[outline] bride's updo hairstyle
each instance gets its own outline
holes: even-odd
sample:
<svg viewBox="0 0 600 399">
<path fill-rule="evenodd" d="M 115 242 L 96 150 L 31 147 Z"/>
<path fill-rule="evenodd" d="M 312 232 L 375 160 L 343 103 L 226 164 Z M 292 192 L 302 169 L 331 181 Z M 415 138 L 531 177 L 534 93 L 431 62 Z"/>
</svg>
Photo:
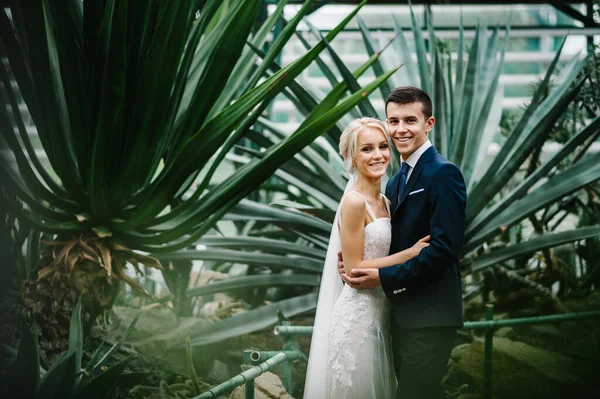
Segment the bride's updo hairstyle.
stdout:
<svg viewBox="0 0 600 399">
<path fill-rule="evenodd" d="M 385 124 L 376 118 L 367 117 L 363 117 L 354 120 L 345 128 L 341 135 L 339 145 L 339 152 L 344 160 L 344 167 L 347 174 L 351 175 L 354 171 L 353 159 L 357 150 L 357 139 L 358 135 L 364 128 L 368 127 L 378 129 L 383 133 L 389 143 L 391 141 L 387 130 Z"/>
</svg>

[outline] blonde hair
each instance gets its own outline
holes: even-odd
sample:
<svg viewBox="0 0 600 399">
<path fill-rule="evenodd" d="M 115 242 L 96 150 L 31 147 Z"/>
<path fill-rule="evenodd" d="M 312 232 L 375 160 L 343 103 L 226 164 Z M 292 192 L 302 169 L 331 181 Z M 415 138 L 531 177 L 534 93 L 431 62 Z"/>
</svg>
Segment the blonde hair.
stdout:
<svg viewBox="0 0 600 399">
<path fill-rule="evenodd" d="M 341 135 L 339 145 L 339 154 L 343 157 L 345 170 L 350 176 L 354 171 L 353 159 L 356 153 L 357 147 L 357 139 L 358 135 L 363 129 L 368 127 L 378 129 L 384 134 L 388 142 L 391 142 L 389 134 L 384 123 L 375 118 L 367 117 L 363 117 L 354 120 L 345 128 Z"/>
</svg>

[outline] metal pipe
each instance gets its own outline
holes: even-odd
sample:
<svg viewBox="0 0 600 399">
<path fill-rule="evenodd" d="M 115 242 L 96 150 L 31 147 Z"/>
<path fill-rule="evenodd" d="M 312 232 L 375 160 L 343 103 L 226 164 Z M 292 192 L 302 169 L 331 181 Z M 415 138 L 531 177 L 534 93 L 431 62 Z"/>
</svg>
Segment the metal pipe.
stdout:
<svg viewBox="0 0 600 399">
<path fill-rule="evenodd" d="M 493 304 L 490 310 L 486 307 L 486 321 L 466 322 L 461 330 L 486 329 L 486 355 L 490 351 L 484 359 L 486 371 L 489 363 L 490 372 L 485 374 L 485 384 L 489 384 L 491 393 L 491 372 L 493 341 L 493 329 L 508 326 L 550 323 L 560 321 L 600 316 L 600 311 L 593 311 L 569 313 L 553 315 L 502 320 L 489 320 L 488 310 L 493 315 Z M 259 360 L 264 358 L 268 359 L 225 382 L 192 399 L 213 399 L 229 393 L 234 389 L 254 379 L 278 364 L 301 356 L 298 351 L 248 351 L 251 359 L 255 358 Z M 291 336 L 312 334 L 313 326 L 288 326 L 277 326 L 273 329 L 275 335 Z M 492 345 L 491 349 L 487 349 L 487 345 Z M 484 388 L 484 395 L 487 393 Z M 484 396 L 486 398 L 491 396 Z"/>
<path fill-rule="evenodd" d="M 245 399 L 254 399 L 255 395 L 254 394 L 255 387 L 254 386 L 254 380 L 248 380 L 244 385 Z"/>
<path fill-rule="evenodd" d="M 282 372 L 282 382 L 285 389 L 290 395 L 293 393 L 293 384 L 292 365 L 288 357 L 283 363 Z"/>
<path fill-rule="evenodd" d="M 285 353 L 288 359 L 292 360 L 297 359 L 303 357 L 303 354 L 297 351 L 252 351 L 250 355 L 252 361 L 254 362 L 263 361 L 272 357 L 280 353 Z"/>
<path fill-rule="evenodd" d="M 286 354 L 282 352 L 251 368 L 215 387 L 193 398 L 194 399 L 214 399 L 219 397 L 219 396 L 228 394 L 237 387 L 246 383 L 247 381 L 252 380 L 269 370 L 286 359 Z"/>
<path fill-rule="evenodd" d="M 493 356 L 493 342 L 494 330 L 491 326 L 486 329 L 484 345 L 484 390 L 483 395 L 484 399 L 492 399 L 492 384 L 493 362 L 492 364 Z M 494 307 L 492 304 L 486 304 L 485 309 L 485 315 L 486 321 L 493 321 Z"/>
<path fill-rule="evenodd" d="M 596 317 L 600 317 L 600 310 L 595 311 L 577 312 L 543 316 L 529 317 L 513 319 L 465 322 L 462 330 L 497 328 L 508 326 L 541 324 L 576 319 Z M 310 334 L 314 331 L 312 326 L 277 326 L 274 330 L 275 335 L 305 335 Z"/>
<path fill-rule="evenodd" d="M 254 384 L 254 379 L 249 379 L 244 385 L 245 399 L 254 399 L 255 395 L 254 394 L 255 389 Z M 253 366 L 252 355 L 253 351 L 249 350 L 245 350 L 243 354 L 244 361 L 244 365 L 242 366 L 244 371 L 249 369 Z"/>
<path fill-rule="evenodd" d="M 274 329 L 274 335 L 303 335 L 312 334 L 313 330 L 313 326 L 275 326 Z"/>
<path fill-rule="evenodd" d="M 293 393 L 293 386 L 292 369 L 290 360 L 286 359 L 282 365 L 282 382 L 284 387 L 289 394 Z M 283 350 L 285 351 L 294 350 L 299 347 L 297 340 L 297 336 L 288 334 L 282 336 L 283 344 Z M 290 321 L 285 320 L 280 322 L 280 326 L 284 327 L 293 325 Z"/>
<path fill-rule="evenodd" d="M 474 329 L 497 328 L 509 326 L 540 324 L 542 324 L 575 319 L 596 317 L 600 316 L 600 311 L 587 311 L 585 312 L 581 312 L 558 314 L 554 315 L 530 317 L 514 319 L 498 320 L 487 321 L 465 322 L 463 329 Z"/>
</svg>

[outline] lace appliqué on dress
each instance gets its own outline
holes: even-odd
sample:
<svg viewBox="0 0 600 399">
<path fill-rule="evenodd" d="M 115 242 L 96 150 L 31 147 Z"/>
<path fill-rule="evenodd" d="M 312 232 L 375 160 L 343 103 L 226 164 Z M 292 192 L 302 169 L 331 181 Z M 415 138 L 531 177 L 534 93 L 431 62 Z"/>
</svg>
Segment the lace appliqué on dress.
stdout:
<svg viewBox="0 0 600 399">
<path fill-rule="evenodd" d="M 344 397 L 343 393 L 353 386 L 353 375 L 357 367 L 368 367 L 359 356 L 359 352 L 365 349 L 364 345 L 374 345 L 369 340 L 374 340 L 388 330 L 388 326 L 381 325 L 388 320 L 389 304 L 381 287 L 359 290 L 345 286 L 334 307 L 332 315 L 330 334 L 330 346 L 328 356 L 328 363 L 330 367 L 330 374 L 329 379 L 332 398 Z M 391 227 L 389 218 L 381 218 L 373 221 L 365 227 L 364 258 L 369 259 L 387 256 L 391 240 Z"/>
</svg>

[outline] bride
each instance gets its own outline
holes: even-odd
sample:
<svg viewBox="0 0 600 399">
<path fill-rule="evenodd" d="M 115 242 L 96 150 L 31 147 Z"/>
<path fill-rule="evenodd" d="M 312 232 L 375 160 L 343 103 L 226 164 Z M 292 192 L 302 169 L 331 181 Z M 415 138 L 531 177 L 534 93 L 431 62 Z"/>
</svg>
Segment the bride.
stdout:
<svg viewBox="0 0 600 399">
<path fill-rule="evenodd" d="M 390 399 L 395 396 L 396 382 L 393 366 L 389 324 L 390 310 L 388 301 L 381 287 L 359 290 L 343 285 L 337 270 L 337 253 L 342 250 L 345 272 L 351 276 L 353 268 L 380 268 L 406 262 L 428 245 L 429 236 L 422 239 L 410 249 L 388 256 L 391 238 L 390 203 L 380 192 L 382 177 L 385 173 L 391 156 L 390 139 L 385 126 L 381 121 L 373 118 L 358 118 L 348 125 L 341 135 L 339 149 L 350 179 L 335 216 L 322 278 L 309 357 L 304 394 L 304 399 Z"/>
</svg>

